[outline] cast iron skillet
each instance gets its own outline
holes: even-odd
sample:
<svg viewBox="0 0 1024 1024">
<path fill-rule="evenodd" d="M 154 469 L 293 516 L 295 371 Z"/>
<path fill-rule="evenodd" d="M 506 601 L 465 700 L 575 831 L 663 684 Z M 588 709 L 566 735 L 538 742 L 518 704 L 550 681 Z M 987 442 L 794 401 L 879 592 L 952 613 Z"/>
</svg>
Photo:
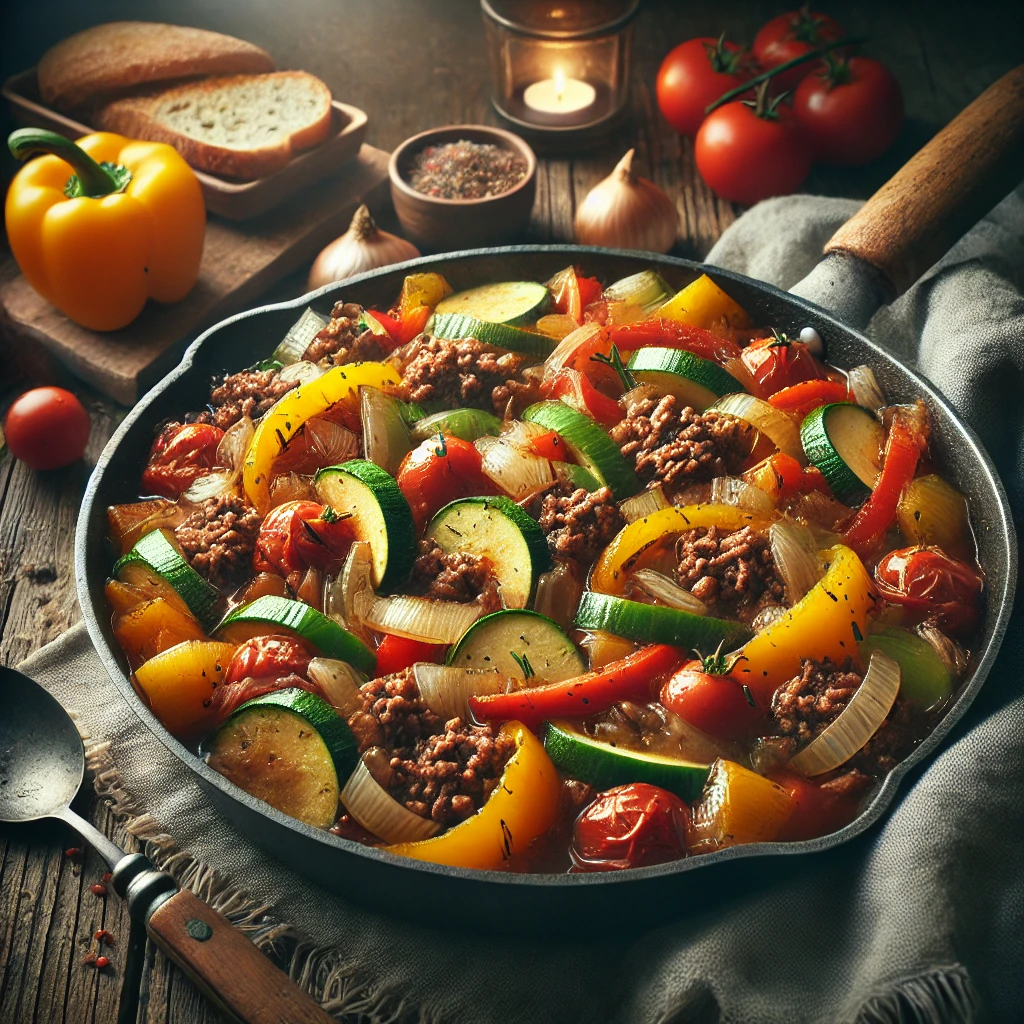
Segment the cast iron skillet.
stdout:
<svg viewBox="0 0 1024 1024">
<path fill-rule="evenodd" d="M 1006 496 L 990 460 L 976 437 L 930 384 L 809 297 L 834 304 L 863 324 L 871 309 L 919 275 L 903 266 L 913 253 L 925 253 L 929 266 L 967 226 L 1013 186 L 1015 170 L 1003 157 L 1010 141 L 1020 149 L 1023 132 L 1024 68 L 991 88 L 882 190 L 830 243 L 831 254 L 799 287 L 801 298 L 737 274 L 670 257 L 570 246 L 516 246 L 427 257 L 362 275 L 295 300 L 238 314 L 209 330 L 192 344 L 179 366 L 132 409 L 101 455 L 85 493 L 76 537 L 76 573 L 83 616 L 104 666 L 135 714 L 187 767 L 227 819 L 268 852 L 320 884 L 385 909 L 416 915 L 451 907 L 456 900 L 479 911 L 478 918 L 527 928 L 594 917 L 644 918 L 716 887 L 690 873 L 711 871 L 754 879 L 782 865 L 766 859 L 828 850 L 865 831 L 883 815 L 905 774 L 932 754 L 967 709 L 993 663 L 1010 614 L 1016 578 L 1016 543 Z M 567 875 L 521 875 L 448 868 L 397 857 L 306 826 L 239 790 L 166 732 L 133 690 L 121 650 L 113 637 L 103 588 L 113 560 L 107 541 L 106 506 L 132 500 L 158 423 L 206 404 L 211 375 L 248 366 L 269 354 L 306 304 L 326 315 L 338 298 L 387 309 L 409 270 L 438 270 L 458 290 L 501 279 L 545 280 L 570 262 L 606 283 L 653 265 L 676 288 L 706 272 L 761 323 L 790 332 L 813 326 L 825 341 L 828 360 L 841 367 L 870 363 L 891 403 L 923 398 L 933 422 L 932 447 L 945 475 L 968 496 L 987 586 L 984 621 L 971 668 L 947 714 L 923 743 L 882 781 L 854 822 L 837 833 L 807 842 L 749 844 L 690 859 L 625 872 Z M 966 214 L 962 192 L 953 199 L 943 192 L 952 160 L 958 184 L 970 186 Z M 1001 138 L 1000 149 L 979 160 L 983 141 Z M 993 134 L 990 124 L 1010 107 L 1015 116 Z M 875 258 L 870 266 L 858 254 L 869 251 Z"/>
</svg>

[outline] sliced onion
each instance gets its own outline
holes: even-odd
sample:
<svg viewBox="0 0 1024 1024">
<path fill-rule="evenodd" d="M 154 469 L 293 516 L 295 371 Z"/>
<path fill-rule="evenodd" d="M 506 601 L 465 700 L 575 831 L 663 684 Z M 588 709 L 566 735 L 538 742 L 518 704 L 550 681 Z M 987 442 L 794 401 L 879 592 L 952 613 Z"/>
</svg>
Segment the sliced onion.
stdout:
<svg viewBox="0 0 1024 1024">
<path fill-rule="evenodd" d="M 360 688 L 365 679 L 354 667 L 347 663 L 334 659 L 316 657 L 310 662 L 307 670 L 308 678 L 319 685 L 326 699 L 343 718 L 347 718 L 356 711 L 362 710 L 363 700 Z"/>
<path fill-rule="evenodd" d="M 511 498 L 518 499 L 531 491 L 550 483 L 554 480 L 554 471 L 549 460 L 525 450 L 503 439 L 491 437 L 482 437 L 475 444 L 482 457 L 482 472 Z"/>
<path fill-rule="evenodd" d="M 472 721 L 469 697 L 507 692 L 512 682 L 495 670 L 470 669 L 422 662 L 413 666 L 414 679 L 423 702 L 446 722 L 454 718 L 460 718 L 465 724 Z"/>
<path fill-rule="evenodd" d="M 785 584 L 787 596 L 791 605 L 795 605 L 824 575 L 824 567 L 818 553 L 818 546 L 809 527 L 784 519 L 771 524 L 769 536 L 774 562 Z"/>
<path fill-rule="evenodd" d="M 785 616 L 787 610 L 784 606 L 776 604 L 769 604 L 759 610 L 750 623 L 750 629 L 756 633 L 777 622 Z"/>
<path fill-rule="evenodd" d="M 271 483 L 268 507 L 273 508 L 288 502 L 302 500 L 317 501 L 317 496 L 311 478 L 293 472 L 275 474 Z"/>
<path fill-rule="evenodd" d="M 211 498 L 218 498 L 231 492 L 234 488 L 240 475 L 234 470 L 217 470 L 203 476 L 196 478 L 184 493 L 184 497 L 187 501 L 197 504 Z"/>
<path fill-rule="evenodd" d="M 557 562 L 553 568 L 539 577 L 533 607 L 535 611 L 550 618 L 564 628 L 569 629 L 573 628 L 573 620 L 583 592 L 582 584 L 573 568 L 566 562 Z"/>
<path fill-rule="evenodd" d="M 713 479 L 710 502 L 714 504 L 730 505 L 749 511 L 761 513 L 771 513 L 775 506 L 770 496 L 761 488 L 735 477 L 722 476 Z"/>
<path fill-rule="evenodd" d="M 739 356 L 730 356 L 722 360 L 722 368 L 732 376 L 747 392 L 752 394 L 760 389 L 750 370 Z"/>
<path fill-rule="evenodd" d="M 376 387 L 359 386 L 359 395 L 365 457 L 393 475 L 397 474 L 401 461 L 412 448 L 408 430 L 397 401 Z"/>
<path fill-rule="evenodd" d="M 308 419 L 274 462 L 274 473 L 297 472 L 301 474 L 311 474 L 320 468 L 337 464 L 358 456 L 360 447 L 358 435 L 345 427 L 323 416 Z"/>
<path fill-rule="evenodd" d="M 573 317 L 567 314 L 556 313 L 543 316 L 536 322 L 535 327 L 538 332 L 548 337 L 560 341 L 576 330 L 579 326 Z"/>
<path fill-rule="evenodd" d="M 564 338 L 547 358 L 544 363 L 544 380 L 550 379 L 567 364 L 571 358 L 582 345 L 591 341 L 602 329 L 600 325 L 595 323 L 588 323 L 579 327 Z"/>
<path fill-rule="evenodd" d="M 663 574 L 649 568 L 636 570 L 632 575 L 632 580 L 651 596 L 666 605 L 700 616 L 707 615 L 708 611 L 706 604 Z"/>
<path fill-rule="evenodd" d="M 225 432 L 218 445 L 217 452 L 217 465 L 222 468 L 235 470 L 241 472 L 244 458 L 254 434 L 255 430 L 252 420 L 248 416 L 244 416 Z"/>
<path fill-rule="evenodd" d="M 657 400 L 662 397 L 662 393 L 654 386 L 650 384 L 641 384 L 625 393 L 619 400 L 619 404 L 629 416 L 634 414 L 638 407 L 649 400 Z"/>
<path fill-rule="evenodd" d="M 839 716 L 806 747 L 789 761 L 790 767 L 807 776 L 815 776 L 831 770 L 846 762 L 870 740 L 890 712 L 898 694 L 901 676 L 900 666 L 876 649 L 871 655 L 868 670 L 861 684 Z"/>
<path fill-rule="evenodd" d="M 627 524 L 640 520 L 672 505 L 665 496 L 661 484 L 657 484 L 653 487 L 634 496 L 623 500 L 618 503 L 619 510 Z"/>
<path fill-rule="evenodd" d="M 954 680 L 961 678 L 968 665 L 968 655 L 961 646 L 932 624 L 925 623 L 916 627 L 915 632 L 933 647 Z"/>
<path fill-rule="evenodd" d="M 288 381 L 296 381 L 301 385 L 317 379 L 322 375 L 322 371 L 317 364 L 307 360 L 301 360 L 287 365 L 280 372 L 278 379 Z"/>
<path fill-rule="evenodd" d="M 604 292 L 604 298 L 611 300 L 619 300 L 642 308 L 644 314 L 650 314 L 666 302 L 673 293 L 670 287 L 656 271 L 648 269 L 619 280 L 608 286 Z"/>
<path fill-rule="evenodd" d="M 780 451 L 796 459 L 802 464 L 806 463 L 800 438 L 799 428 L 793 418 L 764 401 L 749 394 L 737 393 L 720 397 L 709 409 L 720 411 L 741 419 L 750 424 L 770 439 Z"/>
<path fill-rule="evenodd" d="M 533 451 L 529 445 L 530 439 L 549 433 L 549 429 L 540 424 L 528 421 L 514 419 L 505 421 L 502 426 L 500 435 L 501 439 L 518 446 L 529 452 Z"/>
<path fill-rule="evenodd" d="M 373 642 L 365 621 L 375 598 L 373 586 L 373 558 L 370 544 L 365 541 L 355 541 L 350 547 L 342 571 L 326 583 L 324 597 L 324 613 L 368 645 Z"/>
<path fill-rule="evenodd" d="M 848 371 L 848 386 L 857 404 L 875 413 L 888 404 L 873 371 L 869 366 L 861 365 Z"/>
<path fill-rule="evenodd" d="M 430 599 L 425 597 L 396 596 L 383 598 L 374 598 L 365 617 L 366 624 L 376 630 L 426 642 L 449 644 L 457 642 L 465 632 L 482 614 L 482 606 L 476 603 L 468 604 Z"/>
<path fill-rule="evenodd" d="M 272 358 L 286 365 L 300 361 L 308 347 L 316 336 L 328 324 L 328 320 L 307 307 L 296 322 L 292 326 L 275 350 Z"/>
<path fill-rule="evenodd" d="M 439 824 L 415 814 L 399 803 L 375 780 L 361 759 L 341 792 L 341 801 L 350 815 L 365 829 L 390 844 L 427 839 L 437 834 L 440 829 Z"/>
</svg>

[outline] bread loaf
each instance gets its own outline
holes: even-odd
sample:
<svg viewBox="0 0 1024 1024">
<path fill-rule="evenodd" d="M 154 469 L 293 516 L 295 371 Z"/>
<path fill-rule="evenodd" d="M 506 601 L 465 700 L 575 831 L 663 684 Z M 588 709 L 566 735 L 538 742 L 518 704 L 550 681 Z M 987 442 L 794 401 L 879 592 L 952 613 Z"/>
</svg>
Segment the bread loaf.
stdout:
<svg viewBox="0 0 1024 1024">
<path fill-rule="evenodd" d="M 192 167 L 218 175 L 243 180 L 264 177 L 281 169 L 296 153 L 325 141 L 332 129 L 331 93 L 325 84 L 314 76 L 297 70 L 258 75 L 246 75 L 209 79 L 146 95 L 125 97 L 100 108 L 95 119 L 100 128 L 131 137 L 169 143 L 175 147 Z"/>
<path fill-rule="evenodd" d="M 125 21 L 101 24 L 65 39 L 44 54 L 38 66 L 38 82 L 43 102 L 59 109 L 78 110 L 98 100 L 118 95 L 138 86 L 198 76 L 269 72 L 274 69 L 273 59 L 265 50 L 248 42 L 226 35 L 196 28 L 148 22 Z"/>
</svg>

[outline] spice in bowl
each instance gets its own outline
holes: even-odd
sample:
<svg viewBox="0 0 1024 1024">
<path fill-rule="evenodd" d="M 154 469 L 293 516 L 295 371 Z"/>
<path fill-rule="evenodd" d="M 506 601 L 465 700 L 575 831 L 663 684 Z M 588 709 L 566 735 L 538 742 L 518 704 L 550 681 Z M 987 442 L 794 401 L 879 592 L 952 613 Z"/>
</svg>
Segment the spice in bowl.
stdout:
<svg viewBox="0 0 1024 1024">
<path fill-rule="evenodd" d="M 443 199 L 478 199 L 501 195 L 511 190 L 525 178 L 528 172 L 526 161 L 517 153 L 493 144 L 459 140 L 454 142 L 428 146 L 413 158 L 409 173 L 409 183 L 418 193 Z"/>
</svg>

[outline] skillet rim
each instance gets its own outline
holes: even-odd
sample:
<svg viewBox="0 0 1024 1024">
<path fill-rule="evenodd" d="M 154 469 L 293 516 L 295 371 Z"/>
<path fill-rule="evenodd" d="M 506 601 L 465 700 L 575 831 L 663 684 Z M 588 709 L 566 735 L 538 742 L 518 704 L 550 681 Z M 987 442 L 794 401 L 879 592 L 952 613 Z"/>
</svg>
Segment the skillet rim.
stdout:
<svg viewBox="0 0 1024 1024">
<path fill-rule="evenodd" d="M 889 808 L 904 777 L 934 752 L 970 707 L 998 655 L 1011 617 L 1017 572 L 1017 542 L 1007 495 L 992 460 L 973 429 L 962 421 L 950 403 L 927 378 L 819 305 L 738 272 L 682 258 L 629 250 L 571 245 L 510 245 L 434 254 L 372 270 L 291 299 L 242 311 L 208 328 L 188 346 L 179 364 L 143 396 L 123 419 L 100 455 L 87 483 L 77 521 L 74 560 L 79 603 L 87 629 L 105 670 L 133 712 L 156 738 L 190 770 L 202 788 L 218 790 L 214 803 L 226 800 L 314 842 L 330 857 L 339 851 L 376 862 L 378 867 L 397 868 L 458 879 L 468 884 L 554 889 L 615 885 L 620 887 L 680 875 L 696 869 L 748 858 L 818 853 L 842 845 L 875 825 Z M 997 595 L 990 592 L 988 601 L 999 600 L 991 635 L 977 658 L 970 677 L 940 721 L 912 753 L 887 774 L 857 818 L 838 831 L 815 839 L 793 842 L 763 842 L 734 846 L 715 852 L 621 872 L 521 874 L 431 864 L 362 845 L 299 822 L 236 787 L 170 734 L 141 700 L 120 665 L 118 654 L 108 641 L 87 583 L 87 551 L 94 504 L 107 468 L 122 441 L 166 388 L 191 371 L 196 352 L 226 326 L 268 312 L 300 308 L 334 291 L 349 290 L 365 282 L 388 275 L 467 258 L 533 254 L 614 257 L 701 273 L 754 288 L 781 303 L 805 310 L 843 334 L 854 336 L 878 358 L 905 376 L 925 399 L 943 409 L 967 446 L 996 500 L 998 542 L 1007 564 Z M 246 832 L 233 818 L 231 824 Z"/>
</svg>

